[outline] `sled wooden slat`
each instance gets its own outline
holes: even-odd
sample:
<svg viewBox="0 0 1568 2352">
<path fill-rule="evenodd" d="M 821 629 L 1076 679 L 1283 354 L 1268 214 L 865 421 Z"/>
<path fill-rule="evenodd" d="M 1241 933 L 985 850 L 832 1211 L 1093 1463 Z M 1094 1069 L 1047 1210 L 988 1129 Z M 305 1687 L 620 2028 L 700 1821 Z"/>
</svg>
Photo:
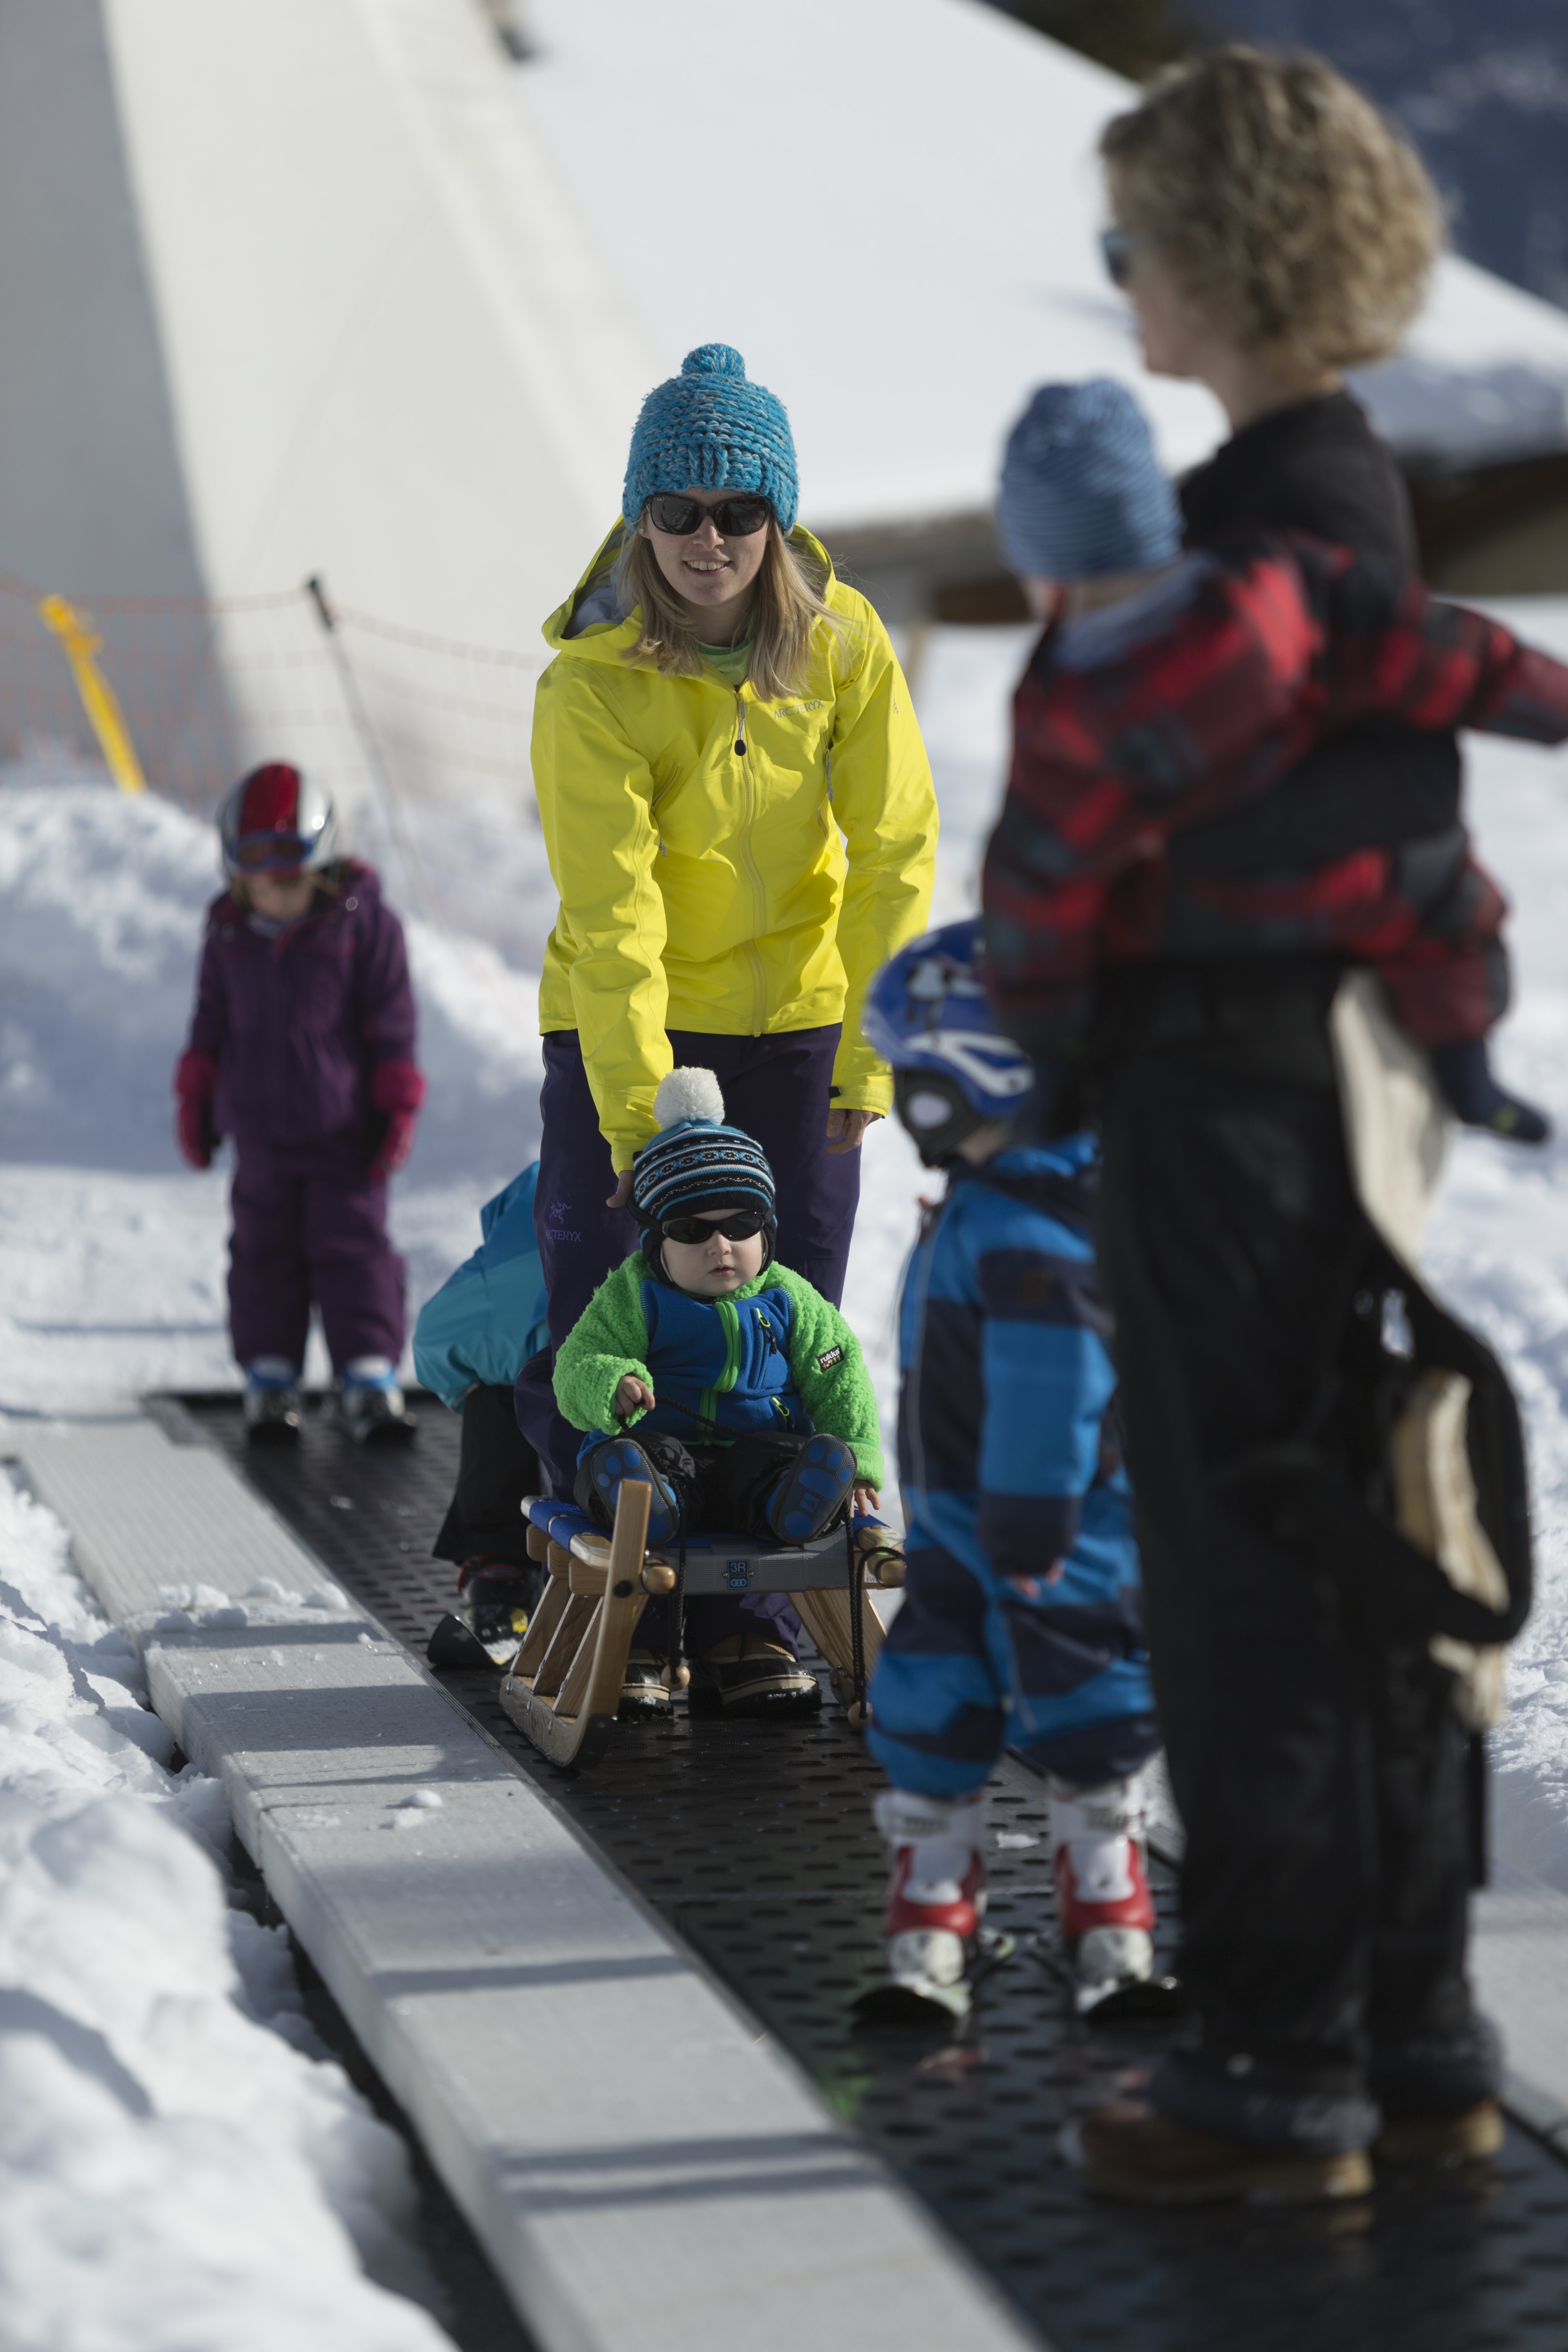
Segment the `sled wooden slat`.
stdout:
<svg viewBox="0 0 1568 2352">
<path fill-rule="evenodd" d="M 533 1683 L 534 1696 L 556 1699 L 584 1635 L 588 1633 L 595 1612 L 595 1604 L 591 1599 L 574 1594 L 570 1596 L 556 1633 L 540 1665 Z"/>
<path fill-rule="evenodd" d="M 842 1696 L 841 1683 L 847 1683 L 853 1675 L 852 1595 L 843 1591 L 804 1589 L 794 1596 L 796 1611 L 833 1673 L 835 1695 Z M 882 1645 L 883 1634 L 879 1620 L 862 1597 L 860 1602 L 862 1621 L 862 1653 L 865 1678 L 868 1684 Z"/>
<path fill-rule="evenodd" d="M 645 1549 L 653 1489 L 644 1481 L 622 1483 L 612 1535 L 579 1526 L 563 1547 L 555 1534 L 529 1517 L 531 1556 L 545 1558 L 550 1580 L 500 1695 L 502 1706 L 538 1749 L 557 1763 L 584 1769 L 603 1754 L 620 1704 L 632 1641 L 650 1594 L 672 1591 L 677 1573 L 662 1554 Z M 886 1529 L 862 1526 L 853 1540 L 860 1575 L 841 1536 L 797 1550 L 720 1536 L 694 1542 L 687 1557 L 686 1587 L 690 1598 L 722 1590 L 787 1591 L 831 1673 L 834 1693 L 847 1708 L 853 1697 L 855 1587 L 859 1584 L 863 1669 L 868 1680 L 881 1647 L 882 1627 L 865 1598 L 865 1586 L 898 1587 L 905 1576 L 900 1538 Z M 563 1523 L 540 1505 L 524 1502 L 557 1528 Z"/>
<path fill-rule="evenodd" d="M 563 1579 L 550 1579 L 531 1620 L 522 1643 L 513 1663 L 512 1673 L 531 1678 L 535 1674 L 558 1628 L 570 1599 L 569 1587 Z"/>
<path fill-rule="evenodd" d="M 648 1598 L 642 1580 L 652 1489 L 646 1482 L 627 1480 L 620 1486 L 614 1532 L 609 1546 L 595 1545 L 596 1558 L 576 1558 L 576 1545 L 562 1557 L 569 1573 L 552 1576 L 551 1591 L 569 1592 L 556 1632 L 531 1678 L 522 1670 L 522 1654 L 500 1689 L 501 1705 L 536 1747 L 556 1764 L 583 1766 L 596 1759 L 606 1742 L 620 1702 L 632 1639 Z M 573 1589 L 574 1567 L 594 1578 L 595 1592 Z"/>
<path fill-rule="evenodd" d="M 602 1655 L 614 1647 L 620 1627 L 610 1607 L 598 1611 L 583 1641 L 556 1701 L 557 1717 L 574 1717 L 588 1705 Z M 614 1604 L 627 1613 L 631 1632 L 647 1605 L 647 1595 L 637 1591 L 628 1602 Z M 625 1670 L 624 1659 L 616 1673 L 610 1710 L 613 1714 L 618 1705 Z M 630 1646 L 629 1631 L 626 1646 Z"/>
</svg>

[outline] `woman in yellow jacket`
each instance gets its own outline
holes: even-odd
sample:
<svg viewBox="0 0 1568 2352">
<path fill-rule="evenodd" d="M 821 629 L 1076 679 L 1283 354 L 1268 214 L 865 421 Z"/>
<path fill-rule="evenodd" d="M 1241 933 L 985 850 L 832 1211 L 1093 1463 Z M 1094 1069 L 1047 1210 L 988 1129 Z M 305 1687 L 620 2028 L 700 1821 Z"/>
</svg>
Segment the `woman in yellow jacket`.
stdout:
<svg viewBox="0 0 1568 2352">
<path fill-rule="evenodd" d="M 785 410 L 727 345 L 703 345 L 647 397 L 633 435 L 620 519 L 543 633 L 556 653 L 538 688 L 532 743 L 533 775 L 560 912 L 547 949 L 539 1007 L 545 1067 L 536 1225 L 557 1346 L 606 1273 L 638 1246 L 627 1203 L 633 1155 L 656 1132 L 651 1103 L 659 1079 L 676 1063 L 716 1071 L 731 1119 L 763 1145 L 778 1183 L 777 1258 L 838 1303 L 859 1189 L 858 1149 L 868 1123 L 891 1107 L 890 1074 L 861 1039 L 858 1008 L 870 976 L 926 924 L 938 823 L 930 770 L 903 677 L 882 625 L 865 599 L 838 582 L 821 546 L 796 524 L 796 460 Z M 577 1438 L 561 1423 L 545 1448 L 567 1494 Z M 519 1396 L 531 1436 L 542 1416 Z"/>
</svg>

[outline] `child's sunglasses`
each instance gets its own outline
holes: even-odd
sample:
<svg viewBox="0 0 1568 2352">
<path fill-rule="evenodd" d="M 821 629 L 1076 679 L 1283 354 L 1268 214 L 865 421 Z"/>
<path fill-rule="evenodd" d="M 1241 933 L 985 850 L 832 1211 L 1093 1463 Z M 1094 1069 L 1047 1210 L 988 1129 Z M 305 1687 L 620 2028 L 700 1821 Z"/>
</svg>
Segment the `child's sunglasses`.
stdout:
<svg viewBox="0 0 1568 2352">
<path fill-rule="evenodd" d="M 655 528 L 667 535 L 689 536 L 700 529 L 705 519 L 710 518 L 721 537 L 749 537 L 763 530 L 773 516 L 771 503 L 760 496 L 740 496 L 722 499 L 710 506 L 676 494 L 659 494 L 648 499 L 646 510 Z"/>
<path fill-rule="evenodd" d="M 1125 290 L 1131 282 L 1132 259 L 1138 252 L 1146 248 L 1150 241 L 1145 236 L 1119 227 L 1111 227 L 1100 232 L 1099 240 L 1105 269 L 1112 284 L 1120 290 Z"/>
<path fill-rule="evenodd" d="M 302 867 L 313 845 L 296 836 L 269 833 L 242 838 L 233 845 L 230 854 L 233 865 L 246 872 L 296 873 Z"/>
<path fill-rule="evenodd" d="M 763 1230 L 767 1221 L 763 1213 L 749 1209 L 716 1223 L 699 1217 L 672 1218 L 663 1221 L 662 1232 L 665 1238 L 688 1245 L 700 1244 L 719 1234 L 732 1242 L 742 1242 L 753 1237 Z"/>
</svg>

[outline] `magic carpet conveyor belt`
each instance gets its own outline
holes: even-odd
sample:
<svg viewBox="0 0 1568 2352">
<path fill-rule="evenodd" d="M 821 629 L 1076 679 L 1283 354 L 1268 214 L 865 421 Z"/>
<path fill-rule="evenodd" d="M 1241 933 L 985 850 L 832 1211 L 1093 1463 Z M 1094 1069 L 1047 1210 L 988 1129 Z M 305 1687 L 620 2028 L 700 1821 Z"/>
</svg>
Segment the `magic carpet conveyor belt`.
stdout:
<svg viewBox="0 0 1568 2352">
<path fill-rule="evenodd" d="M 667 1723 L 622 1725 L 611 1752 L 591 1776 L 563 1774 L 536 1753 L 502 1711 L 493 1674 L 443 1676 L 450 1694 L 725 1983 L 1058 2352 L 1562 2352 L 1568 2344 L 1568 2164 L 1516 2126 L 1493 2167 L 1390 2180 L 1366 2206 L 1341 2210 L 1145 2212 L 1090 2200 L 1055 2155 L 1060 2124 L 1151 2063 L 1167 2029 L 1079 2023 L 1047 1960 L 1052 1906 L 1041 1787 L 1020 1765 L 1005 1766 L 994 1792 L 990 1923 L 1018 1938 L 1018 1954 L 981 1985 L 972 2020 L 948 2041 L 855 2031 L 849 2003 L 877 1972 L 885 1856 L 868 1811 L 881 1776 L 830 1698 L 814 1725 L 694 1722 L 679 1705 Z M 417 1655 L 452 1595 L 453 1570 L 428 1556 L 455 1484 L 458 1423 L 430 1400 L 416 1399 L 418 1444 L 396 1454 L 361 1453 L 313 1412 L 296 1451 L 247 1450 L 237 1399 L 189 1397 L 152 1406 L 170 1437 L 216 1445 L 353 1595 Z M 1168 1872 L 1157 1878 L 1167 1916 L 1173 1906 Z"/>
</svg>

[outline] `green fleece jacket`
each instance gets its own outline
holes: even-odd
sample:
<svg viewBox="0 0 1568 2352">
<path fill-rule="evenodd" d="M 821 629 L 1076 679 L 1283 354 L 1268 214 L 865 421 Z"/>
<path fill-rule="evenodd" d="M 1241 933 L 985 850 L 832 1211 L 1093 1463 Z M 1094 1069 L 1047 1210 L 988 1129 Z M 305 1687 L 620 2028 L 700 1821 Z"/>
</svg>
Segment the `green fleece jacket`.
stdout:
<svg viewBox="0 0 1568 2352">
<path fill-rule="evenodd" d="M 613 1399 L 620 1379 L 629 1373 L 648 1383 L 658 1402 L 632 1413 L 626 1423 L 677 1436 L 689 1445 L 731 1442 L 748 1432 L 825 1431 L 852 1446 L 860 1477 L 879 1487 L 884 1473 L 876 1399 L 858 1344 L 838 1312 L 809 1284 L 787 1268 L 773 1264 L 731 1296 L 710 1301 L 682 1292 L 657 1276 L 639 1252 L 606 1277 L 558 1352 L 552 1381 L 563 1416 L 587 1434 L 583 1451 L 617 1429 Z"/>
</svg>

